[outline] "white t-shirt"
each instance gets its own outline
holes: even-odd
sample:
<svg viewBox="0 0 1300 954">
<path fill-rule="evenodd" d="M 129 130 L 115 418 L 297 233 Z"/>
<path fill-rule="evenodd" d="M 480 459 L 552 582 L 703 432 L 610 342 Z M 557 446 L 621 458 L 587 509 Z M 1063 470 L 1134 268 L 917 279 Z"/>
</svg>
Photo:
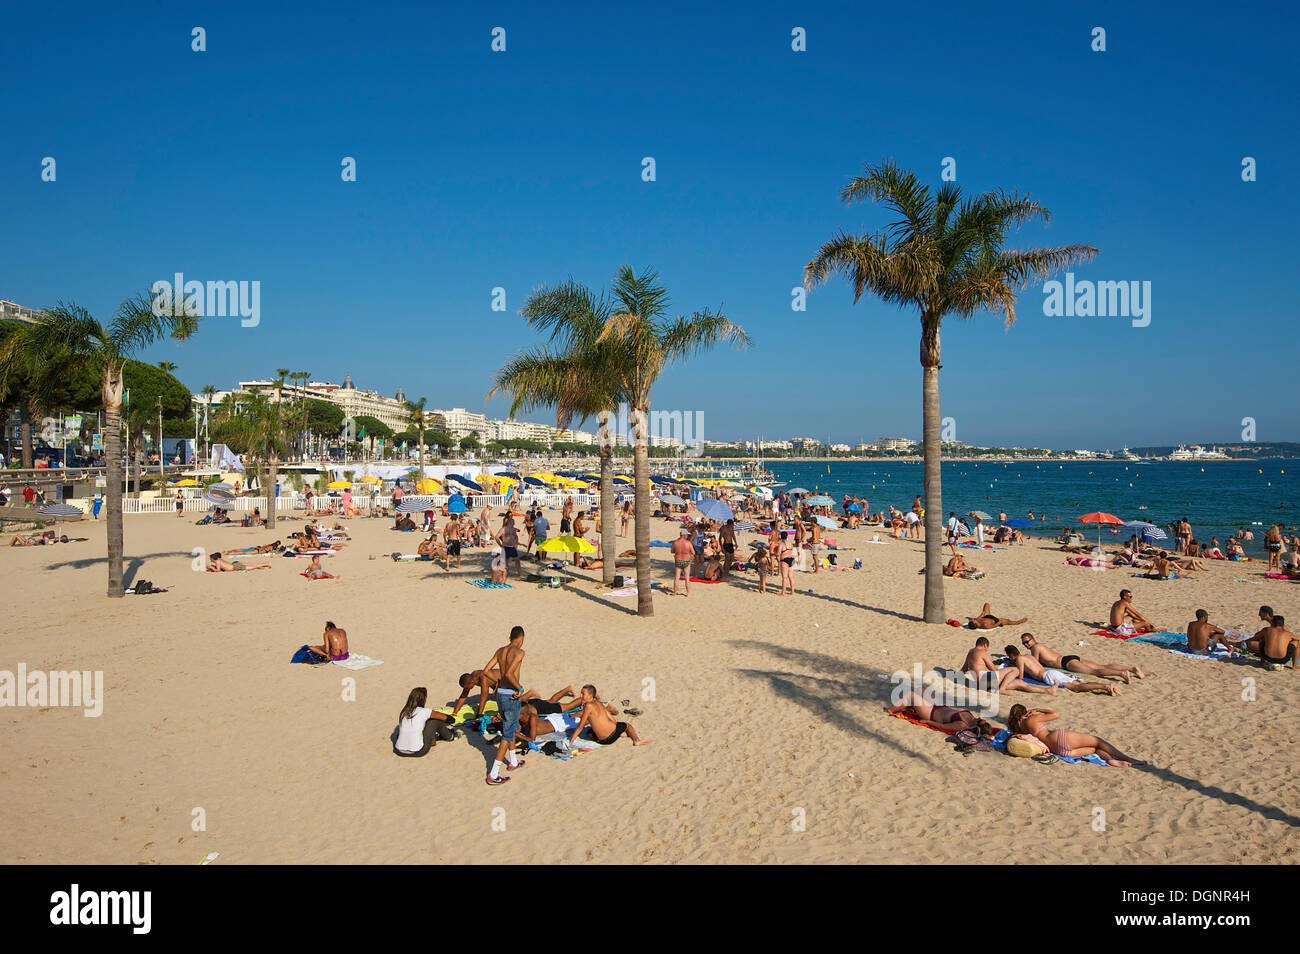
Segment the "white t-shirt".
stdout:
<svg viewBox="0 0 1300 954">
<path fill-rule="evenodd" d="M 397 750 L 408 754 L 420 751 L 424 747 L 423 730 L 433 711 L 426 707 L 417 707 L 411 717 L 401 719 L 397 740 L 395 746 Z"/>
<path fill-rule="evenodd" d="M 920 519 L 914 511 L 907 511 L 905 514 L 905 521 L 910 524 L 915 524 L 920 522 Z"/>
</svg>

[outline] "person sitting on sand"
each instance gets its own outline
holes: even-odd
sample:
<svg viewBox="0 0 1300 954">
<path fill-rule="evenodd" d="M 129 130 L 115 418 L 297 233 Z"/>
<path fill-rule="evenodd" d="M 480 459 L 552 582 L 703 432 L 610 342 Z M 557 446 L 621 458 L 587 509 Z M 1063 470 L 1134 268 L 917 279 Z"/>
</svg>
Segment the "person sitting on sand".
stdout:
<svg viewBox="0 0 1300 954">
<path fill-rule="evenodd" d="M 326 621 L 325 626 L 322 645 L 308 647 L 312 652 L 326 656 L 332 661 L 345 661 L 349 655 L 347 635 L 346 631 L 335 626 L 332 621 Z"/>
<path fill-rule="evenodd" d="M 1120 678 L 1127 684 L 1131 683 L 1131 676 L 1135 675 L 1139 678 L 1144 678 L 1144 673 L 1137 667 L 1112 664 L 1097 664 L 1072 654 L 1063 656 L 1040 642 L 1030 633 L 1023 633 L 1021 639 L 1021 643 L 1039 663 L 1046 667 L 1089 675 Z"/>
<path fill-rule="evenodd" d="M 255 570 L 270 568 L 270 563 L 251 564 L 246 565 L 239 561 L 226 562 L 220 552 L 215 552 L 209 556 L 209 563 L 206 569 L 210 572 L 227 572 Z"/>
<path fill-rule="evenodd" d="M 1079 677 L 1059 670 L 1045 668 L 1034 656 L 1021 652 L 1015 646 L 1008 645 L 1003 648 L 1011 667 L 1018 671 L 1022 679 L 1034 679 L 1054 687 L 1064 688 L 1073 693 L 1083 692 L 1118 696 L 1122 691 L 1119 687 L 1110 683 L 1081 681 Z"/>
<path fill-rule="evenodd" d="M 1157 628 L 1132 606 L 1132 591 L 1125 589 L 1120 592 L 1119 599 L 1110 607 L 1109 620 L 1109 627 L 1112 632 L 1121 636 L 1131 636 L 1155 632 Z"/>
<path fill-rule="evenodd" d="M 590 727 L 593 736 L 600 745 L 604 746 L 612 744 L 625 734 L 634 746 L 650 744 L 653 740 L 639 738 L 634 728 L 627 722 L 615 722 L 604 704 L 599 699 L 597 691 L 593 685 L 583 685 L 580 698 L 583 704 L 582 714 L 577 725 L 570 735 L 570 740 L 576 739 L 581 733 L 584 727 Z"/>
<path fill-rule="evenodd" d="M 451 741 L 457 738 L 457 733 L 448 722 L 455 717 L 434 711 L 427 706 L 427 688 L 417 687 L 410 692 L 408 699 L 399 716 L 399 724 L 394 745 L 394 754 L 404 757 L 423 757 L 439 741 Z"/>
<path fill-rule="evenodd" d="M 394 529 L 400 531 L 413 531 L 417 529 L 409 514 L 403 513 L 396 518 Z"/>
<path fill-rule="evenodd" d="M 424 560 L 436 560 L 445 555 L 445 548 L 438 538 L 436 533 L 431 533 L 428 538 L 421 541 L 417 548 L 417 554 Z"/>
<path fill-rule="evenodd" d="M 1056 712 L 1042 709 L 1027 709 L 1023 704 L 1014 704 L 1011 709 L 1008 718 L 1008 727 L 1013 733 L 1032 735 L 1044 744 L 1052 754 L 1062 757 L 1082 758 L 1095 753 L 1113 767 L 1146 766 L 1147 762 L 1134 760 L 1101 738 L 1061 728 L 1047 729 L 1046 723 L 1060 718 Z"/>
<path fill-rule="evenodd" d="M 966 579 L 979 579 L 986 575 L 984 571 L 967 563 L 962 555 L 958 554 L 952 557 L 943 568 L 943 575 L 951 577 L 960 577 Z"/>
<path fill-rule="evenodd" d="M 1293 670 L 1300 668 L 1297 663 L 1300 658 L 1300 640 L 1286 628 L 1284 616 L 1277 615 L 1272 617 L 1271 622 L 1243 644 L 1251 653 L 1258 655 L 1262 663 L 1271 670 L 1281 670 L 1289 661 Z"/>
<path fill-rule="evenodd" d="M 1188 623 L 1187 630 L 1188 651 L 1193 652 L 1210 654 L 1216 651 L 1226 650 L 1235 653 L 1235 647 L 1229 646 L 1222 638 L 1225 634 L 1224 630 L 1210 623 L 1208 619 L 1208 612 L 1202 608 L 1195 611 L 1195 619 Z"/>
<path fill-rule="evenodd" d="M 1055 694 L 1056 690 L 1055 686 L 1035 686 L 1024 681 L 1019 670 L 1015 666 L 998 668 L 988 652 L 989 640 L 981 635 L 967 655 L 961 666 L 961 672 L 977 675 L 992 674 L 997 680 L 999 690 L 1018 690 L 1033 693 Z M 980 689 L 991 689 L 984 680 L 976 680 Z"/>
<path fill-rule="evenodd" d="M 329 573 L 322 568 L 320 554 L 313 556 L 304 574 L 309 580 L 338 579 L 341 578 Z"/>
<path fill-rule="evenodd" d="M 1167 553 L 1160 550 L 1152 560 L 1148 571 L 1145 575 L 1148 579 L 1168 580 L 1172 578 L 1176 580 L 1178 566 L 1171 561 Z"/>
<path fill-rule="evenodd" d="M 1012 626 L 1021 625 L 1028 621 L 1026 617 L 1018 620 L 1003 619 L 992 614 L 990 604 L 986 602 L 983 606 L 980 616 L 968 618 L 966 627 L 973 630 L 987 630 L 1005 626 Z"/>
<path fill-rule="evenodd" d="M 891 715 L 900 713 L 909 718 L 950 734 L 966 728 L 976 728 L 982 738 L 991 738 L 997 733 L 992 725 L 969 709 L 936 705 L 926 699 L 922 694 L 909 690 L 896 705 L 885 707 L 885 711 Z"/>
</svg>

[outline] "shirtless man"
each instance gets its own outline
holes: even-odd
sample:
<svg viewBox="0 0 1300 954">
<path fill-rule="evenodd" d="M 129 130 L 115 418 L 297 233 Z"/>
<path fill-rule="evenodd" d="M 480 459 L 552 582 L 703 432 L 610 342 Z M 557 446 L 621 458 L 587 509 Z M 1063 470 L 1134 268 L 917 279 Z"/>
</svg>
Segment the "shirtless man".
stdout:
<svg viewBox="0 0 1300 954">
<path fill-rule="evenodd" d="M 500 671 L 496 686 L 496 698 L 503 722 L 502 734 L 491 770 L 486 779 L 487 785 L 498 785 L 510 781 L 509 777 L 501 777 L 500 772 L 504 762 L 508 762 L 508 772 L 524 767 L 515 750 L 516 736 L 519 732 L 520 698 L 523 689 L 520 672 L 525 653 L 522 647 L 525 635 L 523 627 L 517 625 L 512 628 L 508 644 L 499 648 L 483 668 L 485 672 L 494 669 Z"/>
<path fill-rule="evenodd" d="M 719 531 L 720 543 L 723 556 L 722 565 L 722 578 L 728 577 L 731 571 L 731 566 L 735 559 L 736 545 L 735 525 L 734 517 L 726 521 Z"/>
<path fill-rule="evenodd" d="M 1083 682 L 1076 676 L 1045 668 L 1035 657 L 1019 651 L 1016 647 L 1008 645 L 1003 648 L 1011 663 L 1011 667 L 1018 670 L 1022 678 L 1032 678 L 1055 687 L 1061 687 L 1075 693 L 1084 692 L 1118 696 L 1122 691 L 1119 687 L 1110 683 L 1096 682 Z"/>
<path fill-rule="evenodd" d="M 348 659 L 349 653 L 347 635 L 346 631 L 337 627 L 332 621 L 327 621 L 322 639 L 322 645 L 308 647 L 311 651 L 321 655 L 328 656 L 331 661 L 342 661 Z"/>
<path fill-rule="evenodd" d="M 270 568 L 270 563 L 265 563 L 246 565 L 239 561 L 229 562 L 225 561 L 219 551 L 209 555 L 209 564 L 207 568 L 208 572 L 227 572 L 251 570 Z"/>
<path fill-rule="evenodd" d="M 626 722 L 615 722 L 609 713 L 605 704 L 601 702 L 594 685 L 583 685 L 580 697 L 583 703 L 583 710 L 578 724 L 570 735 L 570 740 L 577 739 L 585 726 L 590 726 L 593 736 L 600 745 L 609 745 L 625 734 L 634 746 L 650 744 L 653 740 L 639 738 L 634 728 Z"/>
<path fill-rule="evenodd" d="M 585 524 L 586 516 L 583 512 L 579 511 L 574 517 L 572 525 L 572 535 L 581 539 L 584 535 L 587 529 Z M 576 551 L 573 556 L 573 563 L 576 567 L 579 563 L 579 555 Z"/>
<path fill-rule="evenodd" d="M 435 560 L 446 555 L 446 549 L 438 539 L 436 531 L 423 541 L 417 546 L 417 554 L 422 558 L 428 560 Z"/>
<path fill-rule="evenodd" d="M 1077 655 L 1062 655 L 1039 642 L 1029 633 L 1023 633 L 1021 639 L 1021 644 L 1042 666 L 1088 675 L 1121 678 L 1125 684 L 1131 683 L 1131 676 L 1135 675 L 1139 678 L 1144 678 L 1144 674 L 1138 667 L 1109 664 L 1099 664 L 1083 659 Z"/>
<path fill-rule="evenodd" d="M 1015 665 L 999 669 L 988 652 L 989 640 L 981 635 L 967 655 L 961 667 L 962 672 L 976 675 L 978 689 L 987 690 L 992 688 L 986 679 L 978 679 L 982 674 L 992 674 L 997 680 L 999 690 L 1017 690 L 1035 693 L 1055 694 L 1056 686 L 1036 686 L 1025 682 L 1019 669 Z"/>
<path fill-rule="evenodd" d="M 1120 597 L 1111 607 L 1109 617 L 1109 629 L 1118 635 L 1129 636 L 1155 632 L 1157 628 L 1131 605 L 1132 595 L 1130 590 L 1125 589 L 1120 592 Z"/>
<path fill-rule="evenodd" d="M 674 563 L 673 594 L 677 596 L 679 580 L 685 582 L 685 595 L 689 596 L 690 571 L 695 555 L 695 549 L 690 539 L 690 531 L 683 527 L 677 540 L 670 545 Z"/>
<path fill-rule="evenodd" d="M 451 557 L 455 557 L 458 570 L 461 566 L 461 555 L 462 529 L 459 513 L 451 516 L 443 531 L 446 546 L 445 569 L 449 573 Z"/>
<path fill-rule="evenodd" d="M 323 569 L 320 562 L 321 558 L 320 555 L 314 555 L 311 560 L 305 574 L 309 580 L 336 579 L 341 578 L 329 573 Z"/>
<path fill-rule="evenodd" d="M 976 578 L 975 574 L 982 575 L 982 571 L 966 562 L 962 555 L 958 554 L 950 559 L 943 569 L 943 575 L 951 577 Z"/>
<path fill-rule="evenodd" d="M 502 559 L 505 566 L 505 578 L 509 579 L 509 561 L 514 560 L 516 576 L 522 579 L 522 572 L 520 559 L 518 551 L 518 532 L 514 524 L 513 518 L 508 515 L 504 518 L 502 527 L 495 536 L 495 540 L 502 548 Z"/>
<path fill-rule="evenodd" d="M 1188 624 L 1186 632 L 1189 651 L 1208 654 L 1220 649 L 1227 650 L 1235 653 L 1236 649 L 1222 640 L 1225 631 L 1209 622 L 1207 610 L 1198 609 L 1195 614 L 1195 619 Z"/>
<path fill-rule="evenodd" d="M 1290 661 L 1292 670 L 1299 668 L 1297 661 L 1300 657 L 1300 639 L 1286 628 L 1284 616 L 1272 616 L 1271 623 L 1243 644 L 1252 652 L 1258 655 L 1265 666 L 1271 669 L 1280 670 Z"/>
<path fill-rule="evenodd" d="M 1027 618 L 1016 620 L 1002 619 L 992 614 L 990 604 L 986 602 L 983 606 L 981 615 L 969 618 L 966 627 L 973 630 L 987 630 L 1005 626 L 1012 626 L 1021 625 L 1027 622 Z"/>
</svg>

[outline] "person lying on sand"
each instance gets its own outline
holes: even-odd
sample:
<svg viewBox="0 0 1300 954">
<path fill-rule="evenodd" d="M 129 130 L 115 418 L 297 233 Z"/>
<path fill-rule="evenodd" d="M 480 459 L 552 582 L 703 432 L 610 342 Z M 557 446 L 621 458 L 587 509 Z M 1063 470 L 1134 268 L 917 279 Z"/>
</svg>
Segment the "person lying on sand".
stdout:
<svg viewBox="0 0 1300 954">
<path fill-rule="evenodd" d="M 627 722 L 615 722 L 607 709 L 606 704 L 601 702 L 594 685 L 583 685 L 580 697 L 583 703 L 583 710 L 578 724 L 570 735 L 570 740 L 577 739 L 584 727 L 589 726 L 595 739 L 602 745 L 610 745 L 625 735 L 636 746 L 651 744 L 652 740 L 639 738 L 634 728 Z"/>
<path fill-rule="evenodd" d="M 331 661 L 345 661 L 349 655 L 347 635 L 346 631 L 335 626 L 332 621 L 326 621 L 322 645 L 307 647 L 313 652 L 323 655 L 328 656 Z"/>
<path fill-rule="evenodd" d="M 219 551 L 209 555 L 209 563 L 206 569 L 210 572 L 227 572 L 255 570 L 270 568 L 270 563 L 264 563 L 245 565 L 239 561 L 227 562 Z"/>
<path fill-rule="evenodd" d="M 980 615 L 968 618 L 966 627 L 973 630 L 987 630 L 1004 626 L 1014 626 L 1024 624 L 1028 618 L 1022 618 L 1018 620 L 1002 619 L 992 614 L 990 604 L 986 602 L 983 607 Z"/>
<path fill-rule="evenodd" d="M 272 552 L 280 552 L 284 547 L 280 540 L 276 540 L 271 543 L 267 544 L 246 547 L 235 550 L 228 550 L 227 553 L 236 554 L 264 554 Z"/>
<path fill-rule="evenodd" d="M 1279 670 L 1289 661 L 1293 670 L 1298 668 L 1297 661 L 1300 657 L 1300 640 L 1286 628 L 1284 616 L 1273 616 L 1270 624 L 1256 633 L 1253 637 L 1242 644 L 1258 657 L 1268 669 Z"/>
<path fill-rule="evenodd" d="M 1131 681 L 1131 676 L 1135 674 L 1139 678 L 1144 678 L 1144 674 L 1138 667 L 1109 664 L 1097 664 L 1072 654 L 1063 656 L 1040 642 L 1030 633 L 1023 633 L 1021 639 L 1021 644 L 1042 666 L 1088 675 L 1120 678 L 1128 685 Z"/>
<path fill-rule="evenodd" d="M 1095 682 L 1083 682 L 1077 676 L 1044 667 L 1035 657 L 1020 652 L 1016 647 L 1009 645 L 1004 647 L 1004 652 L 1010 661 L 1011 667 L 1017 669 L 1022 678 L 1032 678 L 1038 681 L 1076 693 L 1083 692 L 1118 696 L 1122 691 L 1119 687 L 1111 683 Z"/>
<path fill-rule="evenodd" d="M 1187 624 L 1187 636 L 1188 648 L 1189 652 L 1208 653 L 1223 650 L 1235 653 L 1239 647 L 1231 646 L 1221 638 L 1225 635 L 1225 631 L 1209 622 L 1207 610 L 1198 609 L 1195 614 L 1195 619 Z"/>
<path fill-rule="evenodd" d="M 908 691 L 902 698 L 899 704 L 886 707 L 885 712 L 892 714 L 901 713 L 910 718 L 940 730 L 951 733 L 966 728 L 978 728 L 981 737 L 991 738 L 997 733 L 992 725 L 985 720 L 981 719 L 972 710 L 961 708 L 935 705 L 925 699 L 923 695 L 914 691 Z"/>
<path fill-rule="evenodd" d="M 304 574 L 311 580 L 336 579 L 341 578 L 329 573 L 323 569 L 320 562 L 321 558 L 319 554 L 312 557 L 312 558 Z"/>
<path fill-rule="evenodd" d="M 9 547 L 22 547 L 50 545 L 60 542 L 69 542 L 67 537 L 57 538 L 53 530 L 47 530 L 39 534 L 26 535 L 16 534 L 9 543 Z"/>
<path fill-rule="evenodd" d="M 1061 757 L 1085 757 L 1092 754 L 1097 754 L 1113 767 L 1125 767 L 1144 766 L 1146 762 L 1132 759 L 1101 738 L 1061 728 L 1048 729 L 1045 723 L 1059 719 L 1058 714 L 1050 710 L 1028 709 L 1020 704 L 1014 704 L 1008 716 L 1008 727 L 1014 733 L 1031 735 L 1043 742 L 1051 753 Z"/>
<path fill-rule="evenodd" d="M 1120 592 L 1120 598 L 1112 605 L 1109 615 L 1109 629 L 1117 635 L 1130 636 L 1154 632 L 1158 629 L 1146 619 L 1132 604 L 1132 591 L 1125 589 Z"/>
<path fill-rule="evenodd" d="M 996 677 L 999 690 L 1018 690 L 1032 693 L 1055 694 L 1056 686 L 1036 686 L 1025 682 L 1019 669 L 1013 666 L 998 668 L 988 651 L 989 640 L 982 636 L 977 639 L 974 647 L 969 651 L 961 667 L 961 671 L 979 676 L 983 674 L 992 674 Z M 979 680 L 977 684 L 980 688 L 984 688 L 986 684 L 984 680 Z"/>
</svg>

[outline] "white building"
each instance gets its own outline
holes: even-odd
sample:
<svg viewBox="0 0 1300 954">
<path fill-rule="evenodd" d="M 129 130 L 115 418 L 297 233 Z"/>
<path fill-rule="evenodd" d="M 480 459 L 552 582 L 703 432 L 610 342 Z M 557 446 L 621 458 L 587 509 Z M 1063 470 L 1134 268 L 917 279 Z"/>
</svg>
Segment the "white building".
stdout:
<svg viewBox="0 0 1300 954">
<path fill-rule="evenodd" d="M 877 451 L 886 452 L 908 452 L 914 449 L 916 443 L 909 439 L 893 437 L 881 438 L 874 442 L 874 447 Z"/>
</svg>

